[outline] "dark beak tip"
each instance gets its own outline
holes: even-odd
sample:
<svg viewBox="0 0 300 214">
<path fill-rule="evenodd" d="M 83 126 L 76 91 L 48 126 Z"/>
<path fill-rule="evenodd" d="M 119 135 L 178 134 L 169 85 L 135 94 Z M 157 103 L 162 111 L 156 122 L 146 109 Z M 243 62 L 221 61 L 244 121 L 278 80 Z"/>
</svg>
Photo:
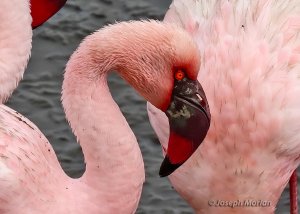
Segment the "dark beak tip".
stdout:
<svg viewBox="0 0 300 214">
<path fill-rule="evenodd" d="M 161 177 L 165 177 L 170 175 L 171 174 L 178 168 L 182 165 L 181 163 L 177 164 L 172 164 L 168 157 L 169 156 L 166 156 L 162 163 L 160 168 L 159 175 Z"/>
</svg>

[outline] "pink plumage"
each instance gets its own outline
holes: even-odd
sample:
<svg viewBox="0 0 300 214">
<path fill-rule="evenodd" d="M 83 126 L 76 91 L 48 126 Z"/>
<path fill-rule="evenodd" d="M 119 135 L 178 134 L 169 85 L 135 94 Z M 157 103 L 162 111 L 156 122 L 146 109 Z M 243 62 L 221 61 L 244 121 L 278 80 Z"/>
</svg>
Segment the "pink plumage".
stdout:
<svg viewBox="0 0 300 214">
<path fill-rule="evenodd" d="M 174 0 L 165 17 L 165 22 L 173 23 L 185 29 L 194 39 L 198 46 L 201 57 L 201 66 L 199 72 L 198 79 L 203 85 L 211 111 L 211 127 L 203 143 L 191 158 L 173 174 L 169 177 L 172 184 L 182 197 L 199 213 L 273 213 L 279 198 L 292 173 L 300 163 L 300 81 L 299 77 L 300 63 L 299 53 L 300 41 L 299 33 L 300 27 L 300 2 L 296 0 L 280 0 L 251 1 L 239 0 L 231 1 L 203 0 Z M 148 104 L 148 112 L 151 123 L 156 132 L 163 147 L 167 149 L 168 137 L 168 121 L 164 114 Z M 243 201 L 248 199 L 270 201 L 270 206 L 246 207 L 248 206 L 226 207 L 210 206 L 208 202 L 212 200 L 235 201 L 239 200 Z"/>
<path fill-rule="evenodd" d="M 174 77 L 173 69 L 174 65 L 181 67 L 185 64 L 189 76 L 196 78 L 200 66 L 198 55 L 197 46 L 189 35 L 180 28 L 173 25 L 152 21 L 118 23 L 104 28 L 87 37 L 71 57 L 67 65 L 63 83 L 62 102 L 69 122 L 82 148 L 86 163 L 86 171 L 80 179 L 72 179 L 67 176 L 60 167 L 54 152 L 47 140 L 34 124 L 19 114 L 4 106 L 0 106 L 0 207 L 1 213 L 23 213 L 27 214 L 44 213 L 87 213 L 91 214 L 106 213 L 134 213 L 138 205 L 145 176 L 143 161 L 136 139 L 125 119 L 110 94 L 106 79 L 109 71 L 115 70 L 143 96 L 149 101 L 160 109 L 164 109 L 173 89 Z"/>
<path fill-rule="evenodd" d="M 10 95 L 17 86 L 22 77 L 30 55 L 32 36 L 32 32 L 31 25 L 32 19 L 30 15 L 29 2 L 28 0 L 6 0 L 0 2 L 0 103 L 5 102 Z"/>
<path fill-rule="evenodd" d="M 32 36 L 32 29 L 31 24 L 34 28 L 42 24 L 59 10 L 67 0 L 57 0 L 53 1 L 43 0 L 4 0 L 0 2 L 0 103 L 4 103 L 15 89 L 22 78 L 30 56 Z M 29 10 L 31 7 L 35 9 L 34 11 Z M 30 12 L 32 12 L 32 17 L 30 13 Z"/>
</svg>

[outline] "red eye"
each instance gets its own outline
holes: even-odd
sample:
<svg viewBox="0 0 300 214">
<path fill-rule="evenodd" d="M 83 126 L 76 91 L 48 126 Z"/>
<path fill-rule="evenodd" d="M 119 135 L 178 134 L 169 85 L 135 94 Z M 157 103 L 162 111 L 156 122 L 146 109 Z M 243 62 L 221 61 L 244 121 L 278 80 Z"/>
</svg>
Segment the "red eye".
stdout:
<svg viewBox="0 0 300 214">
<path fill-rule="evenodd" d="M 185 73 L 181 70 L 177 70 L 175 74 L 175 76 L 176 80 L 180 80 L 179 81 L 183 79 L 185 77 Z"/>
</svg>

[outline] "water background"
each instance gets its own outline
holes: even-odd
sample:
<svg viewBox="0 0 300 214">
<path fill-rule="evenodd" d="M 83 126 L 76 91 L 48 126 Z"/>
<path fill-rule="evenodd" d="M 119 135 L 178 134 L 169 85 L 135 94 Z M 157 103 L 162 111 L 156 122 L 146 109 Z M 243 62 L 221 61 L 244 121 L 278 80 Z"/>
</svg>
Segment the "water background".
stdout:
<svg viewBox="0 0 300 214">
<path fill-rule="evenodd" d="M 38 126 L 51 143 L 65 172 L 72 177 L 80 177 L 84 171 L 83 155 L 65 119 L 60 100 L 61 89 L 64 67 L 69 57 L 85 36 L 107 24 L 117 21 L 148 19 L 162 19 L 172 0 L 73 0 L 69 0 L 66 6 L 46 24 L 34 31 L 32 55 L 23 80 L 8 103 L 9 106 L 23 114 Z M 109 77 L 109 84 L 114 98 L 120 107 L 137 138 L 142 151 L 145 164 L 146 178 L 141 199 L 137 213 L 142 214 L 189 214 L 193 213 L 192 209 L 179 197 L 166 178 L 159 178 L 158 172 L 162 159 L 161 148 L 149 123 L 146 111 L 146 102 L 138 95 L 122 80 L 117 76 L 113 74 Z M 277 213 L 289 213 L 289 201 L 288 192 L 285 191 L 278 207 Z"/>
</svg>

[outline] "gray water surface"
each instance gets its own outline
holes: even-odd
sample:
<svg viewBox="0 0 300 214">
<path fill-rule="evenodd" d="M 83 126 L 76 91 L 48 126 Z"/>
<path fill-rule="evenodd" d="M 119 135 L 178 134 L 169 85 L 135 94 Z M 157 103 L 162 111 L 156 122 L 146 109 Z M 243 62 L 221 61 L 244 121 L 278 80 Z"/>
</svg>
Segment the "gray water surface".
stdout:
<svg viewBox="0 0 300 214">
<path fill-rule="evenodd" d="M 60 97 L 64 68 L 69 57 L 85 36 L 107 24 L 117 21 L 146 19 L 162 19 L 171 1 L 149 0 L 69 0 L 66 6 L 46 24 L 34 31 L 32 56 L 23 80 L 7 104 L 24 115 L 37 125 L 50 141 L 54 148 L 61 164 L 66 173 L 73 177 L 80 177 L 84 171 L 83 155 L 66 121 L 60 101 Z M 159 178 L 158 172 L 162 159 L 161 148 L 155 135 L 149 123 L 146 111 L 146 102 L 138 95 L 122 80 L 114 74 L 109 77 L 112 94 L 127 119 L 137 138 L 142 151 L 145 164 L 146 178 L 142 196 L 137 213 L 158 214 L 188 214 L 193 213 L 192 209 L 179 197 L 166 178 Z M 287 192 L 285 192 L 279 205 L 278 213 L 289 213 L 289 200 Z"/>
</svg>

